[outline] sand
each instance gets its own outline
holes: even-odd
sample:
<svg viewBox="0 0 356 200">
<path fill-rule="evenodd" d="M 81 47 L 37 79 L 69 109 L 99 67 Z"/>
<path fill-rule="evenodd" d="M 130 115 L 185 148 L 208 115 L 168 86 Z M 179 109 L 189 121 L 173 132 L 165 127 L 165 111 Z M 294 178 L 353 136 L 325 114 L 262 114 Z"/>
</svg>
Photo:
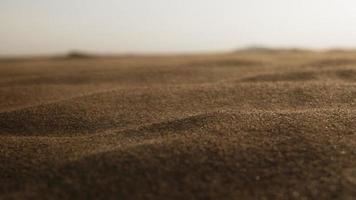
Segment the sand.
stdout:
<svg viewBox="0 0 356 200">
<path fill-rule="evenodd" d="M 14 59 L 0 60 L 0 199 L 320 199 L 356 199 L 356 52 L 263 51 L 259 52 L 243 52 L 220 54 L 164 56 L 144 56 Z"/>
</svg>

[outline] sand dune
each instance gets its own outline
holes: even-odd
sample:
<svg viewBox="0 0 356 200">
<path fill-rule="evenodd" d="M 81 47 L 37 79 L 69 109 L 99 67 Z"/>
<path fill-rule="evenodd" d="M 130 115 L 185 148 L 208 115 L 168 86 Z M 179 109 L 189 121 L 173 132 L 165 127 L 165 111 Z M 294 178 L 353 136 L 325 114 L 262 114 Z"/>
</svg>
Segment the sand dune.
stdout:
<svg viewBox="0 0 356 200">
<path fill-rule="evenodd" d="M 356 54 L 352 52 L 310 52 L 280 51 L 272 53 L 264 52 L 240 52 L 233 54 L 180 56 L 151 56 L 66 59 L 32 59 L 0 63 L 0 199 L 351 199 L 356 198 Z"/>
</svg>

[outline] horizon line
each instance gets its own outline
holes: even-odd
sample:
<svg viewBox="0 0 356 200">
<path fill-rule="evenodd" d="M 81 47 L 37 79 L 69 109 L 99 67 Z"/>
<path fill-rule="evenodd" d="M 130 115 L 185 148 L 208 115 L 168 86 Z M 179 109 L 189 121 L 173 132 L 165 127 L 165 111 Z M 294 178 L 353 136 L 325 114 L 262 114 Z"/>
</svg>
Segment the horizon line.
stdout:
<svg viewBox="0 0 356 200">
<path fill-rule="evenodd" d="M 356 47 L 337 47 L 339 46 L 331 47 L 314 47 L 292 46 L 285 46 L 251 45 L 246 46 L 234 49 L 216 50 L 203 50 L 201 51 L 197 50 L 187 51 L 136 51 L 118 52 L 110 51 L 104 52 L 80 49 L 75 49 L 53 53 L 25 53 L 15 54 L 17 53 L 9 54 L 0 54 L 0 59 L 3 60 L 11 59 L 44 58 L 58 58 L 69 57 L 74 54 L 78 54 L 78 56 L 89 57 L 110 57 L 133 56 L 169 56 L 188 55 L 211 54 L 237 53 L 250 52 L 257 52 L 280 51 L 297 51 L 320 52 L 329 52 L 336 51 L 349 52 L 356 51 Z"/>
</svg>

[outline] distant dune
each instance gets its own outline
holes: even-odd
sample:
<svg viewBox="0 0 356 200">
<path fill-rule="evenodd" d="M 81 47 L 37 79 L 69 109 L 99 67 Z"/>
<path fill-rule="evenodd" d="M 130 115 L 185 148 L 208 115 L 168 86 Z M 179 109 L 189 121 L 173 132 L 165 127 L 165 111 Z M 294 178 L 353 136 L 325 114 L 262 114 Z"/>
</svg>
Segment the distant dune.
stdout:
<svg viewBox="0 0 356 200">
<path fill-rule="evenodd" d="M 284 199 L 356 199 L 356 53 L 352 51 L 338 51 L 316 52 L 298 49 L 274 49 L 251 47 L 234 53 L 214 55 L 142 56 L 102 57 L 96 60 L 94 55 L 74 51 L 59 59 L 30 59 L 19 62 L 0 62 L 0 199 Z"/>
<path fill-rule="evenodd" d="M 247 47 L 238 49 L 234 52 L 241 53 L 278 53 L 309 53 L 313 50 L 308 49 L 296 48 L 274 48 L 262 46 L 249 46 Z"/>
<path fill-rule="evenodd" d="M 76 51 L 72 51 L 68 53 L 65 57 L 69 59 L 83 59 L 92 58 L 95 56 L 92 54 L 86 53 L 84 52 Z"/>
</svg>

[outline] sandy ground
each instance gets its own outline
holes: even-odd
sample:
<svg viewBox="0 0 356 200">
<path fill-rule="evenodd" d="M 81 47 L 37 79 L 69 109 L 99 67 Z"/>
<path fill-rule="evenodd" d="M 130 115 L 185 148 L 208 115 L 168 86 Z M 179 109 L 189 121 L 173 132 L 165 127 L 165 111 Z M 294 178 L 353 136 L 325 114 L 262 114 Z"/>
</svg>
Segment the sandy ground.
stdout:
<svg viewBox="0 0 356 200">
<path fill-rule="evenodd" d="M 57 58 L 0 61 L 0 199 L 319 199 L 356 199 L 356 52 L 310 52 L 286 51 L 281 52 L 240 52 L 235 54 L 175 56 L 155 56 L 69 59 Z"/>
</svg>

